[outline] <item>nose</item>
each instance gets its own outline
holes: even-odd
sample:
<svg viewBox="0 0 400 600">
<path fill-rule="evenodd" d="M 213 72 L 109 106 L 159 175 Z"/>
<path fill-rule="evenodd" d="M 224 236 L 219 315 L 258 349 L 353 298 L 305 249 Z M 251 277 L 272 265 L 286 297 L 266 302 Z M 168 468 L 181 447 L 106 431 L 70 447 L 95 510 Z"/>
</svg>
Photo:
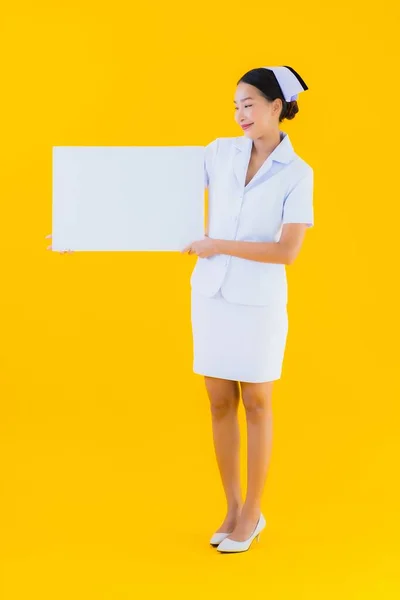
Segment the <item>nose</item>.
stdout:
<svg viewBox="0 0 400 600">
<path fill-rule="evenodd" d="M 239 122 L 243 121 L 244 117 L 245 116 L 242 116 L 243 111 L 243 107 L 241 106 L 239 106 L 235 111 L 235 113 L 236 117 Z"/>
</svg>

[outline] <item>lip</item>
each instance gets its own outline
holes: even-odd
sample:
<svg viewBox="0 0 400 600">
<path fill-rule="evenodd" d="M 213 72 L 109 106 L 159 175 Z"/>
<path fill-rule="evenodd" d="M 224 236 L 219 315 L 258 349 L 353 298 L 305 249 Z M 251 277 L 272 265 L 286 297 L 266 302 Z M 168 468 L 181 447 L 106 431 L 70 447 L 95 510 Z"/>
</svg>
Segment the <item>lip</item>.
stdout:
<svg viewBox="0 0 400 600">
<path fill-rule="evenodd" d="M 241 126 L 242 128 L 243 129 L 247 129 L 253 125 L 253 123 L 247 125 L 243 125 Z"/>
</svg>

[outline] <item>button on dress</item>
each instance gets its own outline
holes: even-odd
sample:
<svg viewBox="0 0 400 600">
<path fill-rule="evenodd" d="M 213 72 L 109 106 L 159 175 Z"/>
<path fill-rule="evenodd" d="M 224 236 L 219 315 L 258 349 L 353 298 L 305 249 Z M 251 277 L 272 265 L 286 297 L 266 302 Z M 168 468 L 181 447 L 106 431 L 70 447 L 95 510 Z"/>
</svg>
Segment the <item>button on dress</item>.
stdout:
<svg viewBox="0 0 400 600">
<path fill-rule="evenodd" d="M 198 258 L 191 277 L 191 315 L 194 359 L 193 370 L 200 375 L 236 381 L 260 383 L 279 379 L 281 375 L 288 332 L 286 265 L 260 262 L 220 254 L 209 258 Z M 309 228 L 313 225 L 313 169 L 295 153 L 287 133 L 280 131 L 280 142 L 246 186 L 245 179 L 250 158 L 253 141 L 245 136 L 214 139 L 205 149 L 205 185 L 208 189 L 209 207 L 209 234 L 210 238 L 244 241 L 279 241 L 284 223 L 306 223 Z"/>
</svg>

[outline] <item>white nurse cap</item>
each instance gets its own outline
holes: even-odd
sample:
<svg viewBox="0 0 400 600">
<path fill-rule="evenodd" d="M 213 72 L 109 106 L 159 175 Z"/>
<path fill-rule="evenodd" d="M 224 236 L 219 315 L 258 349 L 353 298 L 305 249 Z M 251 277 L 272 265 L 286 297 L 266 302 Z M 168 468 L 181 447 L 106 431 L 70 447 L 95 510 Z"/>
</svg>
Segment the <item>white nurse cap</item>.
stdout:
<svg viewBox="0 0 400 600">
<path fill-rule="evenodd" d="M 274 74 L 278 82 L 285 100 L 289 102 L 297 99 L 299 93 L 308 89 L 308 87 L 304 81 L 294 69 L 288 66 L 270 66 L 262 68 L 271 70 Z"/>
</svg>

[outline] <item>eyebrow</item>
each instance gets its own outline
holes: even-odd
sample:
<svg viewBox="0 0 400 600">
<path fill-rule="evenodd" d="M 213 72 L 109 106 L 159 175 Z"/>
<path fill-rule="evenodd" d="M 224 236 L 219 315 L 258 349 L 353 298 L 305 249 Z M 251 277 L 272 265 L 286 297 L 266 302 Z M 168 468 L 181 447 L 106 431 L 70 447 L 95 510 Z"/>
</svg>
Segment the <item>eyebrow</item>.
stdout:
<svg viewBox="0 0 400 600">
<path fill-rule="evenodd" d="M 239 101 L 242 102 L 243 102 L 248 99 L 254 99 L 251 97 L 247 97 Z M 236 104 L 236 103 L 235 99 L 233 102 Z"/>
</svg>

